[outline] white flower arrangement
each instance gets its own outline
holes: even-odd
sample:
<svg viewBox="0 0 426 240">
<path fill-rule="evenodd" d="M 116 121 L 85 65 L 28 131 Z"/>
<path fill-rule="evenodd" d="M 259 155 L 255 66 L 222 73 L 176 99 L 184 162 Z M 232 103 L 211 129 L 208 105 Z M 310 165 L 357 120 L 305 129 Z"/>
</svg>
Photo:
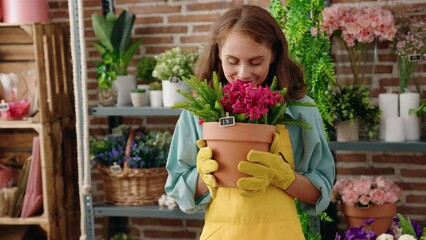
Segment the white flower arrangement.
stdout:
<svg viewBox="0 0 426 240">
<path fill-rule="evenodd" d="M 158 199 L 158 203 L 160 207 L 167 207 L 169 209 L 174 209 L 178 206 L 177 205 L 176 201 L 172 198 L 166 195 L 167 194 L 162 194 L 160 198 Z"/>
<path fill-rule="evenodd" d="M 157 62 L 152 73 L 152 76 L 158 79 L 167 80 L 172 77 L 182 79 L 182 77 L 188 77 L 193 74 L 194 66 L 199 54 L 192 52 L 184 52 L 181 48 L 177 47 L 170 50 L 168 50 L 160 54 L 155 56 L 156 62 Z"/>
</svg>

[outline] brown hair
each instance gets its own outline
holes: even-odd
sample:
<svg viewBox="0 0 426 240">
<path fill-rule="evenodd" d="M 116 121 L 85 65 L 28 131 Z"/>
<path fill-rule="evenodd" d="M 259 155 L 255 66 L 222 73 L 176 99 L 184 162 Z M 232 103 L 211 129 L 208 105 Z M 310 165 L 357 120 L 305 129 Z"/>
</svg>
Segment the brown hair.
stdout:
<svg viewBox="0 0 426 240">
<path fill-rule="evenodd" d="M 240 32 L 246 35 L 258 43 L 265 44 L 273 52 L 274 60 L 270 66 L 268 75 L 263 84 L 270 85 L 274 76 L 277 77 L 279 88 L 287 88 L 287 96 L 288 100 L 298 100 L 306 94 L 306 86 L 303 79 L 303 72 L 299 65 L 289 58 L 288 47 L 287 41 L 281 29 L 275 19 L 270 15 L 268 11 L 258 6 L 246 5 L 233 8 L 228 11 L 214 24 L 209 44 L 205 52 L 198 60 L 195 69 L 195 75 L 200 79 L 206 79 L 210 82 L 214 70 L 217 74 L 219 79 L 223 84 L 227 84 L 221 65 L 221 61 L 219 58 L 219 50 L 231 30 Z"/>
</svg>

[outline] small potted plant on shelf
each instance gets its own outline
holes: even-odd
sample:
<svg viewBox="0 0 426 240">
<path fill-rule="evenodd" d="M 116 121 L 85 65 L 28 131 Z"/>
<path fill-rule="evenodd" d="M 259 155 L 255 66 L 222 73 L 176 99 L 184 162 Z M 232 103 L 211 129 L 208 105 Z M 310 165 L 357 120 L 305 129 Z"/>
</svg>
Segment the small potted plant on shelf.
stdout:
<svg viewBox="0 0 426 240">
<path fill-rule="evenodd" d="M 90 159 L 100 171 L 103 179 L 105 192 L 104 197 L 106 202 L 121 205 L 135 205 L 156 204 L 158 199 L 164 191 L 164 186 L 167 176 L 167 172 L 165 168 L 169 146 L 171 141 L 171 133 L 168 131 L 149 131 L 138 129 L 133 129 L 125 125 L 120 125 L 112 130 L 112 133 L 103 137 L 92 137 L 90 140 Z M 130 187 L 138 185 L 138 188 Z"/>
<path fill-rule="evenodd" d="M 189 77 L 193 72 L 194 66 L 196 61 L 198 57 L 198 54 L 193 52 L 184 52 L 181 48 L 177 47 L 166 51 L 160 54 L 155 56 L 156 62 L 155 68 L 152 73 L 152 76 L 158 79 L 162 80 L 163 98 L 163 105 L 168 108 L 177 102 L 184 100 L 182 96 L 175 91 L 179 89 L 189 90 L 187 84 L 181 79 L 184 77 Z"/>
<path fill-rule="evenodd" d="M 367 176 L 358 176 L 360 177 L 345 178 L 339 179 L 335 184 L 333 188 L 331 199 L 332 202 L 338 202 L 342 203 L 341 207 L 348 226 L 360 226 L 362 223 L 370 218 L 375 218 L 375 222 L 371 224 L 371 227 L 376 234 L 380 234 L 385 232 L 390 227 L 393 217 L 396 213 L 396 203 L 399 199 L 401 188 L 400 190 L 399 186 L 389 179 L 379 176 L 375 177 Z"/>
<path fill-rule="evenodd" d="M 327 96 L 332 104 L 330 110 L 330 114 L 334 117 L 337 141 L 359 141 L 359 122 L 361 121 L 365 123 L 368 132 L 368 136 L 371 137 L 377 136 L 378 132 L 377 129 L 381 114 L 381 110 L 374 106 L 370 98 L 370 91 L 366 86 L 358 85 L 340 85 L 336 88 L 329 88 Z"/>
<path fill-rule="evenodd" d="M 98 50 L 101 55 L 102 61 L 97 64 L 97 78 L 100 90 L 105 90 L 112 91 L 114 82 L 118 79 L 119 83 L 116 83 L 117 93 L 117 103 L 121 105 L 130 104 L 130 91 L 136 87 L 136 81 L 135 76 L 128 74 L 128 67 L 133 57 L 138 50 L 141 43 L 141 39 L 132 42 L 131 37 L 133 26 L 135 19 L 135 15 L 130 13 L 125 9 L 118 17 L 113 13 L 108 13 L 105 17 L 95 13 L 91 15 L 93 30 L 99 42 L 94 44 L 94 47 Z"/>
<path fill-rule="evenodd" d="M 149 94 L 146 89 L 145 89 L 136 88 L 131 91 L 131 101 L 133 106 L 136 107 L 140 107 L 148 105 L 149 101 Z"/>
<path fill-rule="evenodd" d="M 160 82 L 156 81 L 149 84 L 149 91 L 150 101 L 151 107 L 162 107 L 163 103 L 163 98 L 162 85 Z"/>
</svg>

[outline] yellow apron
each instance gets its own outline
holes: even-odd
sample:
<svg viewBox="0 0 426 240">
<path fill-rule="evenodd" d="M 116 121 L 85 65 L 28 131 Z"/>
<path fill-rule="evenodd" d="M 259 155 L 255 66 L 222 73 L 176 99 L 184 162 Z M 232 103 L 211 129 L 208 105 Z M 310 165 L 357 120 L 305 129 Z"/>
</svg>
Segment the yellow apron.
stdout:
<svg viewBox="0 0 426 240">
<path fill-rule="evenodd" d="M 205 240 L 257 240 L 261 239 L 270 240 L 300 240 L 305 239 L 301 227 L 296 208 L 294 198 L 288 195 L 282 190 L 270 185 L 267 188 L 264 194 L 252 197 L 245 197 L 241 195 L 239 188 L 218 188 L 216 197 L 207 208 L 205 218 L 205 224 L 200 239 Z M 282 125 L 277 125 L 277 129 L 280 133 L 280 151 L 291 165 L 294 166 L 294 162 L 290 140 L 287 129 Z"/>
</svg>

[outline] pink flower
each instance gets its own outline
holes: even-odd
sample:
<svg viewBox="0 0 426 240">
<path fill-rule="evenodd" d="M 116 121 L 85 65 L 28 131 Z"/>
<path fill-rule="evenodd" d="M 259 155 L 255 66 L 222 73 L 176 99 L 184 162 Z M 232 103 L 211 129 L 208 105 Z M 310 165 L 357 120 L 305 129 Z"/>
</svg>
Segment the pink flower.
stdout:
<svg viewBox="0 0 426 240">
<path fill-rule="evenodd" d="M 388 179 L 384 178 L 380 176 L 377 177 L 361 176 L 354 178 L 345 178 L 337 180 L 333 188 L 332 194 L 331 196 L 332 202 L 342 201 L 344 203 L 352 206 L 356 205 L 357 206 L 380 205 L 388 203 L 395 203 L 399 200 L 400 194 L 401 189 L 392 181 Z"/>
<path fill-rule="evenodd" d="M 260 85 L 255 84 L 251 82 L 245 82 L 241 80 L 237 80 L 227 84 L 223 89 L 224 95 L 221 102 L 225 110 L 231 114 L 242 114 L 248 117 L 250 121 L 254 121 L 262 119 L 264 115 L 268 113 L 269 109 L 274 107 L 277 103 L 284 103 L 284 98 L 277 92 L 271 91 L 268 87 L 264 87 Z"/>
</svg>

